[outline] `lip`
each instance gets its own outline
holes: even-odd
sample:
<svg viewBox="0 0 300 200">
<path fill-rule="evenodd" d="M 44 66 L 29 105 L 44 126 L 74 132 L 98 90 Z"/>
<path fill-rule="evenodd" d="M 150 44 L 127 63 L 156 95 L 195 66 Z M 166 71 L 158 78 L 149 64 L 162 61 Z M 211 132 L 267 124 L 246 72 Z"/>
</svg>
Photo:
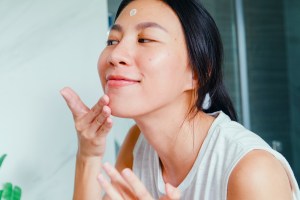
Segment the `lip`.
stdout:
<svg viewBox="0 0 300 200">
<path fill-rule="evenodd" d="M 110 87 L 122 87 L 131 85 L 140 83 L 140 80 L 135 79 L 120 75 L 108 75 L 106 78 L 107 82 L 107 86 Z"/>
</svg>

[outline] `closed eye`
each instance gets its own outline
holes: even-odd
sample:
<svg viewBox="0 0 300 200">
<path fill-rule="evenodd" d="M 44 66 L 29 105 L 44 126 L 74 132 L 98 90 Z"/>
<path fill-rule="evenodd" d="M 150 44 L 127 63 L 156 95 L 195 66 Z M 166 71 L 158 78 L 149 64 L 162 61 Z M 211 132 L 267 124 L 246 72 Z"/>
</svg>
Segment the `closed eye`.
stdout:
<svg viewBox="0 0 300 200">
<path fill-rule="evenodd" d="M 141 38 L 142 39 L 138 39 L 139 44 L 140 43 L 144 43 L 153 42 L 153 40 Z"/>
<path fill-rule="evenodd" d="M 118 44 L 119 41 L 117 40 L 107 40 L 107 46 L 115 45 Z"/>
</svg>

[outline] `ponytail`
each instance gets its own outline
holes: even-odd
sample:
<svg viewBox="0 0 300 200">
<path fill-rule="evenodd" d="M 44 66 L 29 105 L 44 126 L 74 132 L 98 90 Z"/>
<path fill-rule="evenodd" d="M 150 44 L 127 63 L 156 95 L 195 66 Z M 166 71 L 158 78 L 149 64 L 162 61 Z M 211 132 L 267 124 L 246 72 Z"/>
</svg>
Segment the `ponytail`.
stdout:
<svg viewBox="0 0 300 200">
<path fill-rule="evenodd" d="M 232 119 L 230 120 L 237 121 L 237 115 L 232 103 L 232 102 L 228 94 L 224 85 L 225 84 L 220 84 L 214 93 L 209 95 L 210 97 L 210 104 L 208 108 L 202 110 L 207 113 L 212 113 L 218 111 L 222 111 Z"/>
<path fill-rule="evenodd" d="M 231 100 L 227 92 L 223 83 L 222 63 L 223 59 L 223 45 L 219 31 L 212 17 L 199 1 L 193 0 L 186 1 L 176 0 L 164 0 L 176 13 L 180 21 L 184 31 L 191 66 L 198 80 L 197 93 L 197 98 L 194 107 L 198 111 L 202 110 L 207 113 L 210 113 L 218 111 L 222 111 L 229 116 L 232 120 L 237 121 L 237 116 Z M 202 108 L 205 97 L 208 93 L 210 97 L 210 106 L 206 109 Z"/>
</svg>

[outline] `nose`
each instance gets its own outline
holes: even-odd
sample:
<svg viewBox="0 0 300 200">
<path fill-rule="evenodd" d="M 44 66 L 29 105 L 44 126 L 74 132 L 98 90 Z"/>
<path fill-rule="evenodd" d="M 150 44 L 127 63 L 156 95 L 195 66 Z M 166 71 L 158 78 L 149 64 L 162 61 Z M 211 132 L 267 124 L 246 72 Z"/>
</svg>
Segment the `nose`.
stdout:
<svg viewBox="0 0 300 200">
<path fill-rule="evenodd" d="M 107 61 L 109 65 L 114 67 L 121 66 L 130 66 L 131 62 L 131 56 L 130 51 L 127 45 L 121 42 L 115 46 L 111 52 L 107 59 Z"/>
</svg>

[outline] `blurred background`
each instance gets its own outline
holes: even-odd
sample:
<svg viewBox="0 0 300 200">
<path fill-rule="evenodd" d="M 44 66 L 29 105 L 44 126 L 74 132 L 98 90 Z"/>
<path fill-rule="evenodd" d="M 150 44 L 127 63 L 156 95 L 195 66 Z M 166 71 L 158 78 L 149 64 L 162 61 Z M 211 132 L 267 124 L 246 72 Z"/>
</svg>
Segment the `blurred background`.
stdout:
<svg viewBox="0 0 300 200">
<path fill-rule="evenodd" d="M 16 0 L 1 0 L 0 6 L 0 156 L 6 152 L 7 156 L 0 170 L 0 188 L 3 183 L 10 182 L 21 187 L 23 191 L 22 199 L 28 200 L 72 199 L 74 171 L 77 142 L 72 116 L 58 90 L 70 85 L 88 106 L 93 106 L 103 93 L 97 73 L 97 59 L 106 42 L 107 32 L 121 0 L 63 0 L 30 0 L 26 1 Z M 262 137 L 275 149 L 282 153 L 290 163 L 299 182 L 300 178 L 300 158 L 297 154 L 300 150 L 300 18 L 300 0 L 202 0 L 204 4 L 216 21 L 221 33 L 225 49 L 224 72 L 226 85 L 237 109 L 240 122 Z M 114 127 L 108 139 L 107 152 L 105 160 L 114 163 L 115 157 L 128 129 L 134 123 L 130 120 L 114 118 Z"/>
</svg>

